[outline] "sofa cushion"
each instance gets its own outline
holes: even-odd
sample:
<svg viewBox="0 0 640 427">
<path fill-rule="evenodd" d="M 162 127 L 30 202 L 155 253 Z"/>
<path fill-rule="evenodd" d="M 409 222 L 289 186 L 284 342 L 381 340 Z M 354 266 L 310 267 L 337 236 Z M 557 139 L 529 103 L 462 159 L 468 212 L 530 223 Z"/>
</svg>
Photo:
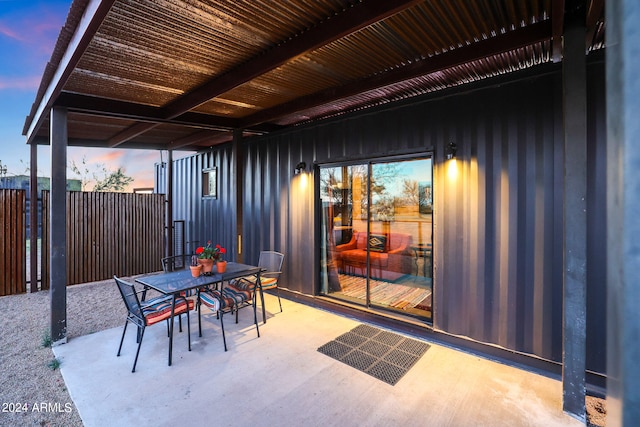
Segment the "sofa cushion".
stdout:
<svg viewBox="0 0 640 427">
<path fill-rule="evenodd" d="M 353 266 L 360 267 L 366 266 L 367 260 L 367 251 L 359 249 L 355 249 L 353 250 L 348 250 L 341 253 L 342 259 L 345 264 Z M 370 252 L 370 258 L 371 266 L 377 268 L 386 268 L 388 261 L 388 253 L 378 253 Z"/>
<path fill-rule="evenodd" d="M 371 234 L 369 240 L 369 245 L 370 251 L 375 252 L 386 252 L 387 236 L 381 235 Z"/>
</svg>

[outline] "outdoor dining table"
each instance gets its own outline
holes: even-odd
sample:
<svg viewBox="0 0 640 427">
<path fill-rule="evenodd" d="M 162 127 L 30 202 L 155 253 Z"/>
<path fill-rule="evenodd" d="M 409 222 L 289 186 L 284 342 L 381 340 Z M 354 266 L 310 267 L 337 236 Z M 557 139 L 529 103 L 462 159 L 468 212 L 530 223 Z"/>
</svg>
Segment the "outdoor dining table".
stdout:
<svg viewBox="0 0 640 427">
<path fill-rule="evenodd" d="M 260 274 L 263 268 L 255 266 L 232 262 L 228 262 L 226 271 L 222 273 L 203 274 L 198 277 L 193 277 L 189 269 L 179 270 L 165 273 L 142 276 L 135 279 L 135 281 L 147 287 L 155 290 L 163 294 L 172 296 L 172 305 L 169 338 L 169 347 L 168 364 L 171 365 L 172 361 L 172 349 L 174 322 L 173 320 L 174 316 L 176 297 L 183 292 L 207 286 L 216 285 L 223 282 L 242 277 L 253 276 L 257 278 L 258 289 L 261 293 L 262 298 L 262 289 L 260 285 Z M 189 351 L 191 351 L 191 344 L 189 341 Z M 263 302 L 263 313 L 264 311 L 264 300 Z"/>
</svg>

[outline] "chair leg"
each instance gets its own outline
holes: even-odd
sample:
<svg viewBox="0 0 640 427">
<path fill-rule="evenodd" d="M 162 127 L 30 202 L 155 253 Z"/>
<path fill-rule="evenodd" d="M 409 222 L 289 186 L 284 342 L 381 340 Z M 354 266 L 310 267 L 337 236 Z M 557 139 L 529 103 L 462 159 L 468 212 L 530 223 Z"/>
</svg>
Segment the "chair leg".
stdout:
<svg viewBox="0 0 640 427">
<path fill-rule="evenodd" d="M 199 308 L 197 309 L 198 315 L 198 321 L 199 333 L 199 337 L 202 337 L 201 320 L 201 302 L 199 298 L 198 299 L 196 305 Z"/>
<path fill-rule="evenodd" d="M 218 311 L 218 312 L 220 320 L 222 332 L 223 341 L 225 352 L 227 351 L 227 346 L 225 332 L 224 328 L 223 317 L 224 313 L 219 310 Z"/>
<path fill-rule="evenodd" d="M 279 292 L 279 287 L 276 287 L 276 290 L 279 303 L 280 308 L 280 312 L 282 312 L 282 308 Z"/>
<path fill-rule="evenodd" d="M 258 337 L 260 337 L 259 326 L 258 328 L 257 312 L 257 308 L 255 294 L 252 302 L 254 314 L 254 322 L 256 326 L 257 334 Z"/>
<path fill-rule="evenodd" d="M 138 347 L 136 353 L 132 370 L 132 373 L 134 373 L 138 358 L 140 349 L 141 347 L 142 340 L 144 333 L 145 328 L 143 326 L 141 329 L 140 338 L 140 342 L 138 343 Z"/>
<path fill-rule="evenodd" d="M 191 351 L 190 331 L 190 319 L 188 301 L 187 304 L 187 308 L 186 312 L 187 322 L 187 329 L 188 335 L 187 333 L 188 339 L 188 351 Z"/>
<path fill-rule="evenodd" d="M 120 356 L 121 350 L 123 343 L 124 339 L 128 324 L 128 319 L 125 323 L 119 347 L 117 354 L 117 356 Z"/>
</svg>

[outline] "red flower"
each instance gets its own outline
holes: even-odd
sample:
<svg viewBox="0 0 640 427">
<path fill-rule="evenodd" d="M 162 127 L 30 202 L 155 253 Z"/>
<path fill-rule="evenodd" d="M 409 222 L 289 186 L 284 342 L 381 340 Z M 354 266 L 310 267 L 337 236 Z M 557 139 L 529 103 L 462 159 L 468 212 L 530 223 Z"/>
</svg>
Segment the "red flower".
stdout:
<svg viewBox="0 0 640 427">
<path fill-rule="evenodd" d="M 221 246 L 220 244 L 216 244 L 214 248 L 211 245 L 211 241 L 209 240 L 206 246 L 197 248 L 196 253 L 200 259 L 211 259 L 215 261 L 222 260 L 222 256 L 227 253 L 226 249 Z"/>
</svg>

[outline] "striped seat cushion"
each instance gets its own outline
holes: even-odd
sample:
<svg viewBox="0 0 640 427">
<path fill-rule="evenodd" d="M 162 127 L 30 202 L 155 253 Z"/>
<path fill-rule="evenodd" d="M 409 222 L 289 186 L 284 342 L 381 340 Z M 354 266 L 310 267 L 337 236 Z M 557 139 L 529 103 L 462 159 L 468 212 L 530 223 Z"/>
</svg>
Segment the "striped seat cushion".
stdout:
<svg viewBox="0 0 640 427">
<path fill-rule="evenodd" d="M 170 298 L 162 297 L 161 297 L 147 301 L 145 305 L 142 309 L 147 325 L 148 326 L 167 319 L 171 317 L 171 311 L 172 303 Z M 174 315 L 178 315 L 194 308 L 194 303 L 192 300 L 178 299 L 176 302 Z"/>
<path fill-rule="evenodd" d="M 200 293 L 200 301 L 210 309 L 213 311 L 218 311 L 221 307 L 221 303 L 218 291 L 202 290 Z"/>
<path fill-rule="evenodd" d="M 253 288 L 256 283 L 256 278 L 250 278 L 246 277 L 232 283 L 232 285 L 243 289 L 249 287 L 249 283 Z M 266 290 L 274 288 L 277 286 L 277 278 L 270 277 L 272 278 L 261 278 L 261 286 L 263 290 Z M 250 289 L 251 291 L 254 289 Z"/>
<path fill-rule="evenodd" d="M 263 290 L 266 290 L 274 288 L 277 286 L 277 279 L 275 278 L 263 278 L 265 279 L 261 279 L 261 286 Z"/>
<path fill-rule="evenodd" d="M 194 289 L 189 289 L 180 293 L 181 296 L 185 297 L 196 296 L 197 294 L 197 288 L 192 288 Z M 204 290 L 206 288 L 201 288 L 201 290 Z"/>
<path fill-rule="evenodd" d="M 243 281 L 237 281 L 223 288 L 222 293 L 223 299 L 228 300 L 233 300 L 237 304 L 243 303 L 252 299 L 253 291 L 255 287 L 252 283 Z"/>
</svg>

